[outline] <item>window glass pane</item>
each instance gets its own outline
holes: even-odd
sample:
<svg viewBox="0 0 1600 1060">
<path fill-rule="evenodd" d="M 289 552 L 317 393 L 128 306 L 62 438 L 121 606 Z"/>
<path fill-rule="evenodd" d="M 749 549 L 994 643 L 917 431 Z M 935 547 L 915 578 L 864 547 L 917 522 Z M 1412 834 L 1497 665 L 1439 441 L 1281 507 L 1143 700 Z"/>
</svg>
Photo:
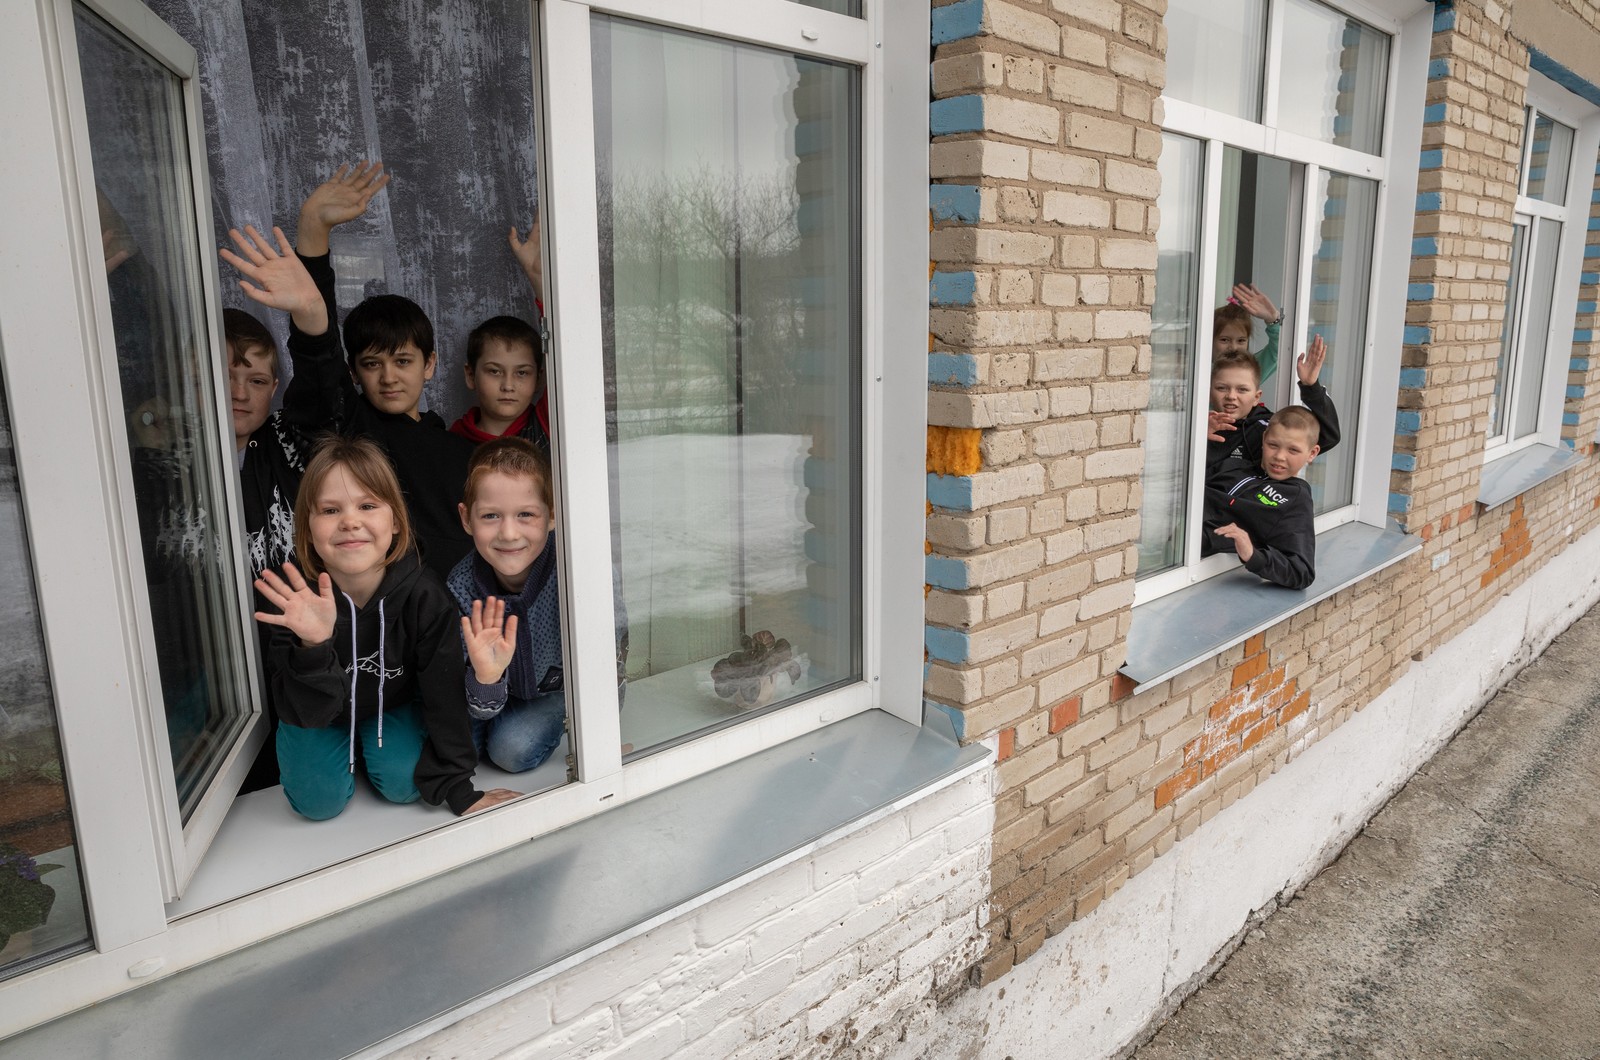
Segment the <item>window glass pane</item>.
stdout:
<svg viewBox="0 0 1600 1060">
<path fill-rule="evenodd" d="M 858 71 L 854 68 L 596 15 L 592 34 L 609 454 L 616 521 L 613 530 L 630 645 L 623 739 L 636 753 L 750 716 L 753 710 L 856 679 L 860 673 L 860 436 Z"/>
<path fill-rule="evenodd" d="M 1313 208 L 1317 226 L 1311 265 L 1311 295 L 1308 307 L 1310 333 L 1323 336 L 1329 351 L 1318 380 L 1327 390 L 1339 419 L 1341 442 L 1333 451 L 1319 455 L 1306 470 L 1318 514 L 1353 502 L 1362 372 L 1368 334 L 1368 314 L 1378 195 L 1377 181 L 1322 171 Z M 1286 376 L 1293 376 L 1297 351 L 1286 347 L 1283 358 Z"/>
<path fill-rule="evenodd" d="M 1547 218 L 1535 221 L 1536 231 L 1529 262 L 1527 318 L 1518 343 L 1519 359 L 1517 363 L 1514 402 L 1514 419 L 1511 436 L 1513 440 L 1534 433 L 1539 425 L 1539 408 L 1550 329 L 1558 251 L 1562 227 L 1561 223 Z"/>
<path fill-rule="evenodd" d="M 89 11 L 76 9 L 77 35 L 106 263 L 123 416 L 132 458 L 132 478 L 157 667 L 181 811 L 186 820 L 243 727 L 251 710 L 241 673 L 245 652 L 221 475 L 233 459 L 220 444 L 206 336 L 181 81 Z"/>
<path fill-rule="evenodd" d="M 1304 166 L 1228 147 L 1224 153 L 1218 241 L 1218 263 L 1213 305 L 1223 305 L 1237 283 L 1252 283 L 1261 289 L 1285 315 L 1281 334 L 1293 334 Z M 1290 396 L 1287 381 L 1292 373 L 1277 370 L 1286 358 L 1269 344 L 1264 324 L 1253 320 L 1251 349 L 1261 361 L 1263 400 L 1274 407 Z"/>
<path fill-rule="evenodd" d="M 853 17 L 862 17 L 862 0 L 791 0 L 800 5 L 819 9 Z"/>
<path fill-rule="evenodd" d="M 1194 359 L 1196 348 L 1204 145 L 1187 137 L 1165 134 L 1159 164 L 1161 182 L 1155 302 L 1153 310 L 1152 359 L 1143 480 L 1142 521 L 1138 573 L 1147 576 L 1183 563 L 1192 436 Z"/>
<path fill-rule="evenodd" d="M 1529 155 L 1526 193 L 1528 197 L 1555 204 L 1565 204 L 1574 134 L 1573 129 L 1542 114 L 1536 114 L 1532 132 L 1532 141 Z"/>
<path fill-rule="evenodd" d="M 1389 42 L 1389 36 L 1312 0 L 1285 0 L 1281 15 L 1283 26 L 1280 61 L 1283 74 L 1279 88 L 1277 127 L 1337 145 L 1375 154 L 1381 151 Z"/>
<path fill-rule="evenodd" d="M 1519 220 L 1514 226 L 1505 312 L 1500 349 L 1497 361 L 1494 393 L 1491 402 L 1488 434 L 1491 439 L 1504 433 L 1509 407 L 1510 390 L 1508 377 L 1516 346 L 1516 331 L 1523 284 L 1524 251 L 1528 232 L 1528 223 Z"/>
<path fill-rule="evenodd" d="M 1165 93 L 1170 97 L 1251 120 L 1259 120 L 1265 40 L 1266 0 L 1170 0 L 1166 18 L 1168 40 L 1174 43 L 1168 49 Z"/>
<path fill-rule="evenodd" d="M 4 387 L 0 382 L 0 762 L 0 979 L 83 948 L 88 939 L 74 829 L 64 778 L 56 714 L 36 597 L 26 524 L 19 489 Z"/>
</svg>

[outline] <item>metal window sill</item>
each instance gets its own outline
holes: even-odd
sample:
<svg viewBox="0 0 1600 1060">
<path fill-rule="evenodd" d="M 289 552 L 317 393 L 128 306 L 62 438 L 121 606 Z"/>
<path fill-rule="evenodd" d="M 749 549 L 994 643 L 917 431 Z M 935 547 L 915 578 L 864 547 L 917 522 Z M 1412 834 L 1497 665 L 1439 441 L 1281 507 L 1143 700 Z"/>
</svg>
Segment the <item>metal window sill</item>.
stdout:
<svg viewBox="0 0 1600 1060">
<path fill-rule="evenodd" d="M 536 983 L 803 856 L 839 833 L 929 794 L 980 767 L 991 753 L 981 745 L 962 747 L 935 732 L 874 709 L 476 862 L 17 1035 L 3 1044 L 18 1055 L 211 1057 L 348 1056 L 432 1023 L 472 1002 Z"/>
<path fill-rule="evenodd" d="M 1421 537 L 1359 523 L 1348 523 L 1317 535 L 1316 580 L 1304 590 L 1290 590 L 1269 584 L 1240 567 L 1155 600 L 1135 606 L 1127 644 L 1127 659 L 1119 671 L 1134 681 L 1138 691 L 1148 689 L 1240 643 L 1287 618 L 1421 550 Z"/>
<path fill-rule="evenodd" d="M 1584 456 L 1571 449 L 1539 443 L 1485 461 L 1482 469 L 1477 503 L 1486 510 L 1507 503 L 1536 486 L 1557 476 L 1570 467 L 1583 462 Z"/>
</svg>

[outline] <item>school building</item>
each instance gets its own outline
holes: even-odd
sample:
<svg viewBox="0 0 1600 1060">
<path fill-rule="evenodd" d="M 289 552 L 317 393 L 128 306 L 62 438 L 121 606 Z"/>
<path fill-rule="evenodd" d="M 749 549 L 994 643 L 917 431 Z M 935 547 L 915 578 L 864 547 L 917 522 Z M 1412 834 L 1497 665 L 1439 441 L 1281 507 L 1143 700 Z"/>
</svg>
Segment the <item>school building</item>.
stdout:
<svg viewBox="0 0 1600 1060">
<path fill-rule="evenodd" d="M 1490 696 L 1600 597 L 1600 2 L 1560 0 L 483 0 L 462 5 L 361 0 L 17 0 L 0 12 L 0 367 L 0 653 L 0 1056 L 1101 1057 L 1124 1051 L 1199 985 L 1257 918 L 1309 879 Z M 213 251 L 233 224 L 293 227 L 300 200 L 341 163 L 375 156 L 395 181 L 332 245 L 342 305 L 387 290 L 415 297 L 435 322 L 439 364 L 426 403 L 450 421 L 472 403 L 460 379 L 465 331 L 493 313 L 537 314 L 504 234 L 540 214 L 569 731 L 563 749 L 532 774 L 478 774 L 528 797 L 465 819 L 365 793 L 332 822 L 297 820 L 276 788 L 242 790 L 267 737 L 218 310 L 251 305 Z M 1212 314 L 1237 282 L 1256 283 L 1282 311 L 1281 347 L 1262 400 L 1294 402 L 1295 356 L 1320 334 L 1342 437 L 1305 470 L 1316 507 L 1316 582 L 1300 592 L 1269 585 L 1200 546 Z"/>
</svg>

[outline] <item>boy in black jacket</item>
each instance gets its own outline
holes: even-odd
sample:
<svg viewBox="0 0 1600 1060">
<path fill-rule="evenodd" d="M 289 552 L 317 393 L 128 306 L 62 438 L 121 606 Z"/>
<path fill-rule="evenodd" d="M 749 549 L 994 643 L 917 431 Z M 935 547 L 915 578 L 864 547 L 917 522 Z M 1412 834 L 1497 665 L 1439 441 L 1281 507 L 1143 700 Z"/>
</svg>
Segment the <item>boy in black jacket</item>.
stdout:
<svg viewBox="0 0 1600 1060">
<path fill-rule="evenodd" d="M 1230 465 L 1207 483 L 1202 553 L 1235 552 L 1246 569 L 1269 581 L 1293 589 L 1302 589 L 1313 583 L 1315 539 L 1313 501 L 1309 485 L 1297 475 L 1318 454 L 1318 419 L 1303 407 L 1290 406 L 1273 415 L 1262 436 L 1262 462 L 1253 468 Z"/>
<path fill-rule="evenodd" d="M 1218 353 L 1212 363 L 1206 468 L 1207 480 L 1222 471 L 1226 462 L 1236 471 L 1259 465 L 1262 460 L 1262 439 L 1273 414 L 1261 401 L 1261 368 L 1255 356 L 1243 350 Z M 1340 439 L 1339 420 L 1331 398 L 1318 379 L 1328 351 L 1322 336 L 1314 336 L 1307 351 L 1296 360 L 1300 399 L 1315 418 L 1319 427 L 1318 443 L 1323 451 L 1334 449 Z"/>
</svg>

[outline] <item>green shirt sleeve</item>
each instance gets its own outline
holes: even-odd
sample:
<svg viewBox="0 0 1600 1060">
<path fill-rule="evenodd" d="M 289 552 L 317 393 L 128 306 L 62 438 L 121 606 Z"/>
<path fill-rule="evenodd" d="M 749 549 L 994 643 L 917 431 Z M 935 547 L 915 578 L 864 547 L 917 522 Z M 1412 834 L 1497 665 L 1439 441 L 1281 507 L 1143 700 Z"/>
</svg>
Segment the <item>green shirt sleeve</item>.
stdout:
<svg viewBox="0 0 1600 1060">
<path fill-rule="evenodd" d="M 1278 362 L 1278 349 L 1281 326 L 1279 322 L 1268 322 L 1265 327 L 1267 341 L 1263 349 L 1256 354 L 1260 368 L 1261 387 L 1265 390 L 1267 381 L 1273 376 Z"/>
</svg>

